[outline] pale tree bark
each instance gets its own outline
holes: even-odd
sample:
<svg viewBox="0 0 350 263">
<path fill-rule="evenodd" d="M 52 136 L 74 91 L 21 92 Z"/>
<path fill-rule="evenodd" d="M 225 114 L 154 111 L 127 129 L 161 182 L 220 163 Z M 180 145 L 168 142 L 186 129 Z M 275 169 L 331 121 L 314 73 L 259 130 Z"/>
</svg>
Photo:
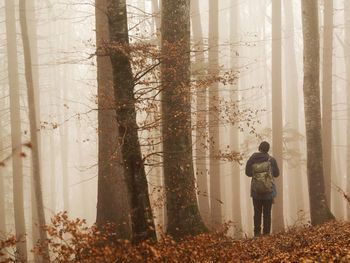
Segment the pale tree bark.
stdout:
<svg viewBox="0 0 350 263">
<path fill-rule="evenodd" d="M 116 113 L 114 108 L 115 104 L 113 86 L 113 75 L 111 62 L 109 56 L 97 56 L 97 70 L 98 92 L 98 137 L 99 141 L 98 156 L 98 185 L 97 208 L 97 214 L 96 223 L 101 228 L 108 222 L 115 224 L 117 228 L 117 235 L 119 238 L 130 239 L 131 232 L 129 216 L 130 210 L 127 195 L 127 191 L 123 171 L 120 149 L 118 143 L 118 126 L 116 117 Z M 107 0 L 96 0 L 95 4 L 96 32 L 96 38 L 97 52 L 101 49 L 108 43 L 109 39 L 107 11 Z"/>
<path fill-rule="evenodd" d="M 285 141 L 286 145 L 286 153 L 289 158 L 291 158 L 286 161 L 288 165 L 288 179 L 289 192 L 287 196 L 289 197 L 289 211 L 293 218 L 297 220 L 298 213 L 304 209 L 304 198 L 305 194 L 303 191 L 303 175 L 301 169 L 301 154 L 299 130 L 299 95 L 298 84 L 299 86 L 297 67 L 295 46 L 294 41 L 295 37 L 294 26 L 293 1 L 285 0 L 284 3 L 285 32 L 284 48 L 285 74 L 286 78 L 284 82 L 286 94 L 285 96 L 286 100 L 286 111 L 285 115 L 286 123 L 286 129 L 290 131 L 286 135 L 287 137 Z"/>
<path fill-rule="evenodd" d="M 155 23 L 157 34 L 160 33 L 161 20 L 160 17 L 160 8 L 161 10 L 159 3 L 159 1 L 157 0 L 152 0 L 152 11 L 153 15 L 155 15 L 154 21 Z"/>
<path fill-rule="evenodd" d="M 209 152 L 209 177 L 210 185 L 209 184 L 210 193 L 211 228 L 216 228 L 220 226 L 222 222 L 221 195 L 221 184 L 220 161 L 217 157 L 220 149 L 219 110 L 219 84 L 216 82 L 209 86 L 209 139 L 210 143 Z M 209 74 L 214 76 L 218 75 L 219 66 L 218 45 L 219 38 L 218 1 L 209 1 L 209 47 L 208 64 Z"/>
<path fill-rule="evenodd" d="M 15 2 L 11 0 L 6 0 L 5 3 L 6 25 L 6 34 L 8 73 L 10 106 L 11 130 L 12 163 L 13 183 L 13 189 L 15 226 L 16 238 L 21 241 L 16 244 L 17 253 L 15 258 L 19 261 L 27 261 L 27 244 L 25 234 L 26 231 L 25 226 L 24 205 L 23 194 L 23 167 L 22 158 L 20 154 L 22 150 L 21 133 L 20 102 L 20 100 L 18 66 L 17 43 L 16 36 L 17 32 L 16 27 Z"/>
<path fill-rule="evenodd" d="M 205 223 L 209 223 L 210 213 L 209 207 L 208 190 L 207 149 L 207 142 L 208 138 L 207 133 L 207 122 L 206 118 L 207 112 L 207 86 L 199 87 L 196 91 L 196 130 L 195 153 L 195 160 L 198 200 L 199 209 L 202 217 Z M 195 74 L 198 74 L 197 78 L 200 79 L 205 73 L 204 69 L 205 65 L 204 46 L 200 12 L 199 5 L 199 0 L 191 0 L 192 30 L 195 53 L 195 61 L 192 70 Z"/>
<path fill-rule="evenodd" d="M 231 182 L 232 194 L 232 219 L 235 225 L 235 229 L 234 234 L 235 237 L 241 237 L 242 231 L 241 201 L 240 195 L 241 193 L 240 166 L 237 162 L 232 164 Z M 239 71 L 240 64 L 239 63 L 239 53 L 237 50 L 238 47 L 234 48 L 235 44 L 239 42 L 239 30 L 240 22 L 239 15 L 240 13 L 238 0 L 234 0 L 231 5 L 230 14 L 230 33 L 231 55 L 231 69 L 235 72 Z M 238 122 L 235 126 L 231 126 L 230 139 L 230 145 L 232 146 L 232 150 L 239 151 L 239 133 Z M 239 99 L 239 82 L 238 81 L 233 87 L 231 98 L 234 102 L 238 103 Z"/>
<path fill-rule="evenodd" d="M 116 1 L 108 0 L 107 5 L 107 12 L 109 27 L 110 42 L 109 45 L 110 57 L 112 65 L 113 75 L 114 94 L 116 111 L 116 115 L 118 123 L 118 131 L 117 135 L 120 144 L 123 163 L 124 174 L 128 190 L 131 213 L 132 236 L 133 242 L 140 242 L 146 239 L 156 239 L 154 220 L 149 197 L 147 180 L 138 135 L 138 127 L 136 119 L 136 113 L 134 93 L 134 78 L 131 67 L 130 56 L 128 52 L 129 44 L 128 26 L 126 6 L 126 1 L 122 0 Z"/>
<path fill-rule="evenodd" d="M 175 239 L 179 239 L 187 235 L 198 234 L 206 230 L 200 215 L 196 198 L 192 150 L 191 121 L 190 66 L 190 0 L 162 0 L 161 32 L 162 42 L 162 62 L 161 66 L 162 96 L 163 132 L 164 170 L 164 178 L 166 194 L 166 201 L 168 221 L 167 228 L 167 233 L 174 237 Z"/>
<path fill-rule="evenodd" d="M 272 215 L 272 222 L 273 232 L 278 232 L 284 230 L 283 196 L 283 120 L 282 113 L 283 115 L 282 102 L 282 38 L 281 36 L 282 32 L 281 13 L 281 0 L 272 0 L 272 67 L 271 71 L 272 93 L 272 153 L 278 164 L 280 171 L 280 177 L 275 179 L 275 182 L 277 191 L 277 195 L 275 199 Z"/>
<path fill-rule="evenodd" d="M 69 179 L 69 171 L 68 167 L 69 155 L 69 132 L 68 125 L 66 122 L 68 116 L 66 107 L 60 107 L 59 115 L 60 113 L 61 124 L 59 128 L 60 142 L 61 171 L 62 185 L 62 190 L 63 210 L 69 212 L 70 210 L 70 202 Z M 66 88 L 69 88 L 69 86 L 64 84 L 64 80 L 67 78 L 67 74 L 62 73 L 59 77 L 59 83 L 63 85 L 59 85 L 60 89 L 60 96 L 63 100 L 65 104 L 67 100 L 67 92 Z"/>
<path fill-rule="evenodd" d="M 7 232 L 6 231 L 6 202 L 5 179 L 4 177 L 5 175 L 3 167 L 0 166 L 0 235 L 1 235 L 5 236 Z M 0 122 L 0 138 L 3 138 L 3 132 L 2 132 L 4 128 L 4 121 L 1 117 Z M 2 150 L 4 146 L 2 140 L 0 140 L 0 149 Z M 0 109 L 4 109 L 5 104 L 3 101 L 0 105 Z M 6 93 L 5 93 L 4 89 L 1 93 L 2 97 L 4 97 Z M 0 256 L 0 260 L 2 259 Z"/>
<path fill-rule="evenodd" d="M 332 150 L 332 76 L 333 54 L 333 0 L 325 0 L 324 3 L 324 19 L 323 46 L 322 76 L 322 125 L 323 159 L 325 187 L 326 198 L 328 207 L 331 208 L 331 181 L 332 174 L 331 170 Z"/>
<path fill-rule="evenodd" d="M 345 64 L 346 86 L 346 91 L 347 107 L 346 114 L 347 118 L 346 135 L 347 133 L 346 142 L 346 193 L 349 194 L 350 192 L 350 1 L 344 1 L 344 54 Z M 347 212 L 347 216 L 346 218 L 350 219 L 350 206 L 348 203 L 346 207 Z"/>
<path fill-rule="evenodd" d="M 41 182 L 41 174 L 39 154 L 39 149 L 37 129 L 37 125 L 38 121 L 35 106 L 37 105 L 35 102 L 36 98 L 35 97 L 32 69 L 31 52 L 27 26 L 26 7 L 26 0 L 19 0 L 20 14 L 20 20 L 22 43 L 23 41 L 24 60 L 25 76 L 27 88 L 28 99 L 29 117 L 30 132 L 32 155 L 31 153 L 32 161 L 32 168 L 34 184 L 33 187 L 34 187 L 38 220 L 39 226 L 45 226 L 45 216 L 42 193 Z M 44 242 L 47 238 L 46 231 L 41 227 L 39 228 L 40 234 L 40 240 Z M 43 261 L 49 261 L 49 251 L 46 245 L 43 250 Z"/>
<path fill-rule="evenodd" d="M 313 225 L 321 224 L 334 218 L 327 205 L 325 191 L 323 172 L 323 156 L 322 145 L 321 124 L 320 101 L 319 72 L 319 39 L 318 4 L 318 0 L 310 0 L 308 1 L 302 1 L 302 21 L 304 52 L 304 98 L 305 120 L 306 133 L 307 153 L 307 168 L 310 205 L 311 223 Z"/>
</svg>

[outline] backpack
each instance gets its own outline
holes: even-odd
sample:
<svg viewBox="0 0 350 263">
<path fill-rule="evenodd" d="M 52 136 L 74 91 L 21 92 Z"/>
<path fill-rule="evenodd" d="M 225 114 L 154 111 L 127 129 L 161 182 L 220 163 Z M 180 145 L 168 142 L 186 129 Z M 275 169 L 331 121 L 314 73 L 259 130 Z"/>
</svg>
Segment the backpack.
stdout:
<svg viewBox="0 0 350 263">
<path fill-rule="evenodd" d="M 253 192 L 257 193 L 258 194 L 265 194 L 272 193 L 273 189 L 274 180 L 273 178 L 271 164 L 270 160 L 271 158 L 267 159 L 269 160 L 260 163 L 256 163 L 252 165 L 253 173 L 251 185 Z"/>
</svg>

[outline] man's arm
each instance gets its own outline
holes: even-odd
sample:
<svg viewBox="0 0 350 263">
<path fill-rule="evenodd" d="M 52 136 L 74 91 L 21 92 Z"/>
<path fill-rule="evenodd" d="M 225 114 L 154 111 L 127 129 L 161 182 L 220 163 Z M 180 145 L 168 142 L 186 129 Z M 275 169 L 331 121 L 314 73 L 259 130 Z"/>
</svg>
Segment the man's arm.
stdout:
<svg viewBox="0 0 350 263">
<path fill-rule="evenodd" d="M 272 158 L 271 160 L 272 170 L 272 174 L 274 177 L 278 177 L 280 174 L 279 168 L 277 163 L 275 159 L 276 158 Z"/>
<path fill-rule="evenodd" d="M 247 162 L 246 165 L 245 169 L 245 173 L 248 177 L 252 177 L 253 173 L 252 175 L 252 158 L 250 157 Z"/>
</svg>

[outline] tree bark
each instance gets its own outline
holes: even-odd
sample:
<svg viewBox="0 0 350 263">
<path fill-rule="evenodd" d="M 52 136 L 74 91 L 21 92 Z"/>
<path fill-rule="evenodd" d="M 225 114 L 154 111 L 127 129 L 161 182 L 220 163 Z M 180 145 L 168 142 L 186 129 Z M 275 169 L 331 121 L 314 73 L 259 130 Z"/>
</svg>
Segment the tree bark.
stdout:
<svg viewBox="0 0 350 263">
<path fill-rule="evenodd" d="M 156 239 L 155 229 L 153 216 L 150 204 L 147 181 L 141 151 L 138 135 L 138 127 L 136 119 L 136 114 L 134 92 L 134 78 L 132 72 L 128 50 L 129 46 L 129 41 L 127 19 L 126 4 L 125 0 L 114 1 L 108 0 L 107 8 L 110 39 L 109 47 L 113 73 L 114 97 L 115 97 L 116 113 L 118 124 L 118 139 L 121 147 L 121 151 L 123 162 L 124 174 L 128 188 L 131 213 L 132 236 L 133 242 L 139 242 L 148 239 Z"/>
<path fill-rule="evenodd" d="M 325 0 L 324 3 L 324 15 L 323 50 L 323 59 L 322 68 L 323 72 L 322 77 L 322 126 L 323 152 L 325 189 L 327 204 L 330 209 L 331 205 L 331 179 L 332 175 L 331 171 L 332 149 L 332 81 L 333 49 L 333 0 Z"/>
<path fill-rule="evenodd" d="M 241 238 L 242 230 L 241 201 L 241 196 L 240 198 L 241 191 L 240 168 L 239 163 L 232 163 L 232 173 L 231 177 L 232 185 L 232 200 L 232 219 L 235 225 L 234 237 Z M 230 14 L 230 34 L 231 56 L 231 69 L 235 72 L 239 71 L 240 64 L 237 50 L 239 47 L 234 48 L 235 44 L 239 42 L 239 30 L 240 20 L 239 15 L 240 13 L 238 0 L 234 0 L 231 5 Z M 235 151 L 239 152 L 239 133 L 238 122 L 237 125 L 231 126 L 230 140 L 230 144 Z M 233 88 L 231 97 L 234 102 L 239 103 L 239 85 L 238 80 L 237 83 L 231 88 Z"/>
<path fill-rule="evenodd" d="M 123 165 L 120 156 L 121 152 L 118 143 L 118 126 L 116 116 L 116 111 L 113 109 L 115 105 L 113 85 L 113 75 L 111 62 L 109 56 L 97 56 L 97 70 L 98 92 L 98 138 L 99 142 L 98 151 L 98 183 L 97 214 L 96 223 L 101 229 L 108 222 L 115 224 L 117 228 L 116 234 L 120 238 L 131 239 L 131 229 L 129 216 L 130 210 L 128 201 L 126 184 L 123 172 Z M 109 39 L 107 11 L 107 0 L 96 0 L 96 16 L 96 37 L 97 51 L 102 48 L 108 43 Z"/>
<path fill-rule="evenodd" d="M 0 235 L 5 236 L 7 232 L 6 229 L 6 201 L 5 180 L 5 175 L 3 167 L 0 167 Z M 0 122 L 0 138 L 3 138 L 4 121 L 1 117 Z M 3 100 L 1 104 L 0 103 L 0 108 L 1 110 L 5 108 L 5 104 Z M 7 92 L 3 89 L 0 96 L 4 97 Z M 2 141 L 0 139 L 0 149 L 3 149 L 4 146 Z M 2 260 L 2 258 L 0 255 L 0 260 Z"/>
<path fill-rule="evenodd" d="M 211 222 L 211 227 L 215 229 L 221 225 L 222 221 L 221 196 L 221 180 L 220 161 L 217 157 L 220 150 L 220 140 L 219 117 L 219 102 L 220 98 L 219 91 L 219 84 L 216 82 L 209 87 L 209 139 L 210 143 L 209 152 L 209 168 L 210 190 L 210 200 Z M 209 74 L 214 76 L 218 75 L 219 67 L 219 55 L 218 44 L 219 38 L 218 1 L 209 1 L 209 53 L 208 57 L 209 67 Z"/>
<path fill-rule="evenodd" d="M 293 2 L 289 0 L 284 0 L 285 28 L 285 42 L 284 46 L 285 62 L 285 74 L 286 78 L 284 82 L 285 84 L 286 96 L 285 94 L 286 102 L 286 111 L 285 115 L 286 123 L 286 129 L 290 131 L 286 133 L 285 143 L 287 148 L 286 153 L 290 159 L 287 159 L 288 169 L 288 182 L 289 192 L 287 195 L 289 198 L 289 212 L 293 217 L 303 210 L 305 205 L 304 202 L 303 182 L 305 182 L 301 168 L 301 152 L 299 130 L 299 116 L 300 112 L 299 108 L 299 91 L 298 87 L 299 85 L 297 67 L 295 46 L 294 41 L 295 37 L 294 26 Z"/>
<path fill-rule="evenodd" d="M 208 223 L 210 215 L 208 194 L 209 195 L 208 187 L 207 152 L 207 142 L 208 138 L 207 133 L 207 122 L 206 118 L 207 112 L 207 86 L 199 87 L 196 91 L 196 130 L 195 153 L 195 157 L 196 177 L 198 193 L 198 202 L 200 213 L 205 223 Z M 205 61 L 203 37 L 199 4 L 198 0 L 191 1 L 192 25 L 193 38 L 195 53 L 195 60 L 192 71 L 199 75 L 196 78 L 200 79 L 203 75 L 205 71 L 204 66 Z"/>
<path fill-rule="evenodd" d="M 307 168 L 310 205 L 311 223 L 313 225 L 321 224 L 334 218 L 327 205 L 325 191 L 323 172 L 323 159 L 322 144 L 321 125 L 320 102 L 319 73 L 319 41 L 318 8 L 318 0 L 310 0 L 308 1 L 302 1 L 302 21 L 304 52 L 304 84 L 303 88 L 304 94 L 305 123 L 306 131 L 307 155 Z"/>
<path fill-rule="evenodd" d="M 272 222 L 273 232 L 279 232 L 284 230 L 283 196 L 283 120 L 282 113 L 283 115 L 282 100 L 282 39 L 281 32 L 282 34 L 281 12 L 281 0 L 272 0 L 272 67 L 271 71 L 272 93 L 272 153 L 278 164 L 280 171 L 280 177 L 275 179 L 277 191 L 277 195 L 274 202 L 274 206 L 272 216 Z"/>
<path fill-rule="evenodd" d="M 347 107 L 346 114 L 347 118 L 346 135 L 347 133 L 346 142 L 346 180 L 346 193 L 349 194 L 350 192 L 350 1 L 344 1 L 344 26 L 345 24 L 344 33 L 344 54 L 345 64 L 346 86 L 346 91 Z M 347 219 L 350 219 L 350 205 L 347 204 L 346 208 L 347 212 Z"/>
<path fill-rule="evenodd" d="M 10 105 L 11 131 L 12 161 L 13 185 L 13 196 L 15 224 L 16 238 L 21 241 L 16 244 L 17 253 L 15 258 L 19 261 L 27 262 L 27 244 L 25 234 L 26 231 L 25 226 L 24 203 L 23 196 L 23 167 L 22 158 L 19 154 L 22 152 L 21 131 L 20 104 L 19 79 L 18 70 L 17 42 L 16 37 L 17 32 L 16 27 L 15 2 L 11 0 L 5 0 L 6 26 L 7 56 Z"/>
<path fill-rule="evenodd" d="M 161 70 L 162 92 L 163 138 L 164 164 L 164 172 L 166 196 L 167 214 L 168 218 L 167 233 L 177 239 L 189 235 L 202 233 L 206 228 L 201 218 L 196 200 L 195 183 L 193 164 L 191 126 L 190 61 L 190 0 L 162 0 L 162 9 L 161 25 L 162 33 L 162 59 Z"/>
<path fill-rule="evenodd" d="M 41 227 L 45 225 L 45 216 L 42 193 L 41 182 L 41 173 L 39 155 L 39 149 L 37 129 L 37 119 L 35 106 L 37 105 L 35 102 L 36 98 L 35 97 L 34 85 L 33 80 L 30 43 L 28 34 L 26 12 L 26 0 L 19 0 L 20 15 L 21 37 L 22 37 L 24 56 L 25 76 L 27 88 L 28 98 L 30 132 L 32 155 L 32 168 L 37 211 L 38 217 L 38 221 L 40 228 L 40 240 L 44 242 L 47 238 L 46 231 Z M 43 251 L 43 261 L 49 261 L 49 251 L 47 245 Z"/>
</svg>

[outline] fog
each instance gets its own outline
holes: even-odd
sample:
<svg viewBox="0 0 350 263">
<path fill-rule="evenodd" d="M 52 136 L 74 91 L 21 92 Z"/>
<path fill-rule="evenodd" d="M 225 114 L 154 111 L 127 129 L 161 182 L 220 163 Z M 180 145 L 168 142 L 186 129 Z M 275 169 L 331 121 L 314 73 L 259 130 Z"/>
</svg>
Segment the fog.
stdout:
<svg viewBox="0 0 350 263">
<path fill-rule="evenodd" d="M 292 226 L 310 223 L 310 215 L 303 82 L 303 33 L 300 1 L 284 0 L 280 10 L 281 19 L 279 24 L 278 15 L 272 15 L 276 0 L 217 0 L 218 7 L 203 0 L 192 0 L 191 7 L 191 54 L 192 79 L 200 78 L 204 74 L 233 72 L 235 80 L 212 82 L 204 93 L 193 92 L 191 98 L 193 159 L 200 213 L 205 223 L 212 227 L 231 221 L 236 227 L 228 233 L 239 237 L 253 235 L 253 208 L 250 196 L 250 180 L 244 173 L 245 163 L 263 139 L 271 143 L 270 154 L 276 158 L 283 175 L 276 179 L 278 195 L 273 210 L 272 228 L 276 231 Z M 26 0 L 26 8 L 37 122 L 38 154 L 40 162 L 42 195 L 46 221 L 58 212 L 67 211 L 70 218 L 85 218 L 89 225 L 96 222 L 99 156 L 98 98 L 95 5 L 94 1 L 68 0 Z M 0 5 L 0 88 L 0 150 L 0 225 L 1 237 L 16 232 L 14 207 L 16 196 L 23 199 L 25 230 L 31 245 L 32 223 L 35 207 L 33 182 L 33 148 L 31 136 L 26 72 L 18 0 L 1 0 Z M 349 33 L 350 15 L 347 1 L 333 0 L 333 10 L 325 15 L 325 3 L 319 3 L 320 65 L 320 86 L 321 92 L 323 160 L 327 200 L 331 211 L 337 219 L 348 220 L 348 205 L 342 193 L 349 190 L 348 168 L 349 128 Z M 160 34 L 161 4 L 156 0 L 134 1 L 128 0 L 127 5 L 130 44 L 145 43 L 160 47 Z M 163 168 L 162 156 L 156 155 L 145 167 L 157 233 L 166 228 Z M 157 127 L 138 132 L 142 145 L 152 141 L 153 145 L 140 146 L 144 157 L 157 150 L 161 129 Z M 161 104 L 156 100 L 154 111 L 147 111 L 149 105 L 140 104 L 137 119 L 139 124 L 149 123 L 160 116 Z M 23 186 L 14 183 L 14 162 L 21 159 Z M 15 91 L 14 85 L 18 87 L 18 105 L 11 100 L 10 90 Z M 208 113 L 213 106 L 220 110 L 214 119 Z M 13 137 L 16 127 L 21 130 L 16 142 Z M 13 70 L 18 70 L 17 83 L 10 78 L 17 78 Z M 209 124 L 199 129 L 201 120 Z M 141 91 L 145 87 L 141 84 L 134 89 Z M 232 154 L 237 152 L 241 155 L 232 159 Z M 330 14 L 331 25 L 325 25 Z M 17 107 L 19 120 L 14 118 Z"/>
</svg>

